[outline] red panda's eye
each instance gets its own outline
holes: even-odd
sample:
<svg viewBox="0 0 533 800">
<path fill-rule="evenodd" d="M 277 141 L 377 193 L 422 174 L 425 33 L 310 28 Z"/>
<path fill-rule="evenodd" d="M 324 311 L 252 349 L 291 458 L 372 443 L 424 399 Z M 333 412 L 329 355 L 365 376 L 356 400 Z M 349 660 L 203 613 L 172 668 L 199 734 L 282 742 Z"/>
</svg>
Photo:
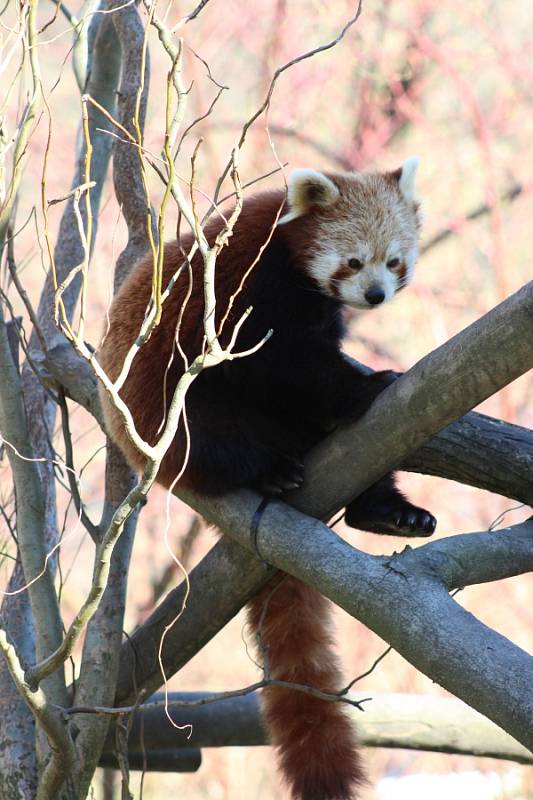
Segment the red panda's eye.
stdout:
<svg viewBox="0 0 533 800">
<path fill-rule="evenodd" d="M 351 258 L 348 260 L 348 264 L 350 268 L 355 270 L 357 269 L 361 269 L 363 268 L 363 264 L 360 259 L 355 258 Z"/>
<path fill-rule="evenodd" d="M 400 259 L 396 257 L 397 258 L 393 258 L 388 261 L 387 262 L 387 267 L 391 269 L 392 269 L 396 267 L 400 264 Z"/>
</svg>

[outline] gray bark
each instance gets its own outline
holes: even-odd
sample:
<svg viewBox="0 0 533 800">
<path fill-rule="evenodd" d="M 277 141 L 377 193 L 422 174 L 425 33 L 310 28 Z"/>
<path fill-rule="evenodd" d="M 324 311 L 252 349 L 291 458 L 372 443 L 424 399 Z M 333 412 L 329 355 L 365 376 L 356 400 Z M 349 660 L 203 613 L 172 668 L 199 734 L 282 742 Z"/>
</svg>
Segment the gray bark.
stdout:
<svg viewBox="0 0 533 800">
<path fill-rule="evenodd" d="M 30 639 L 35 631 L 36 652 L 37 658 L 43 657 L 51 651 L 61 634 L 61 622 L 53 582 L 52 570 L 46 560 L 47 551 L 42 535 L 42 522 L 45 512 L 45 500 L 38 466 L 35 462 L 31 444 L 31 429 L 24 410 L 23 394 L 20 376 L 14 364 L 4 322 L 3 310 L 0 304 L 0 430 L 5 440 L 14 483 L 17 508 L 18 547 L 23 570 L 16 573 L 23 585 L 27 584 L 35 629 L 29 631 Z M 56 702 L 65 702 L 67 698 L 63 676 L 59 674 L 50 678 L 45 686 Z"/>
<path fill-rule="evenodd" d="M 505 496 L 527 505 L 533 505 L 533 431 L 479 413 L 471 412 L 445 428 L 405 459 L 399 467 L 404 470 L 443 477 Z"/>
<path fill-rule="evenodd" d="M 364 713 L 351 706 L 345 706 L 357 726 L 360 741 L 364 746 L 400 748 L 472 755 L 512 760 L 522 763 L 533 763 L 533 754 L 489 720 L 455 698 L 386 693 L 374 695 L 364 704 Z M 139 753 L 143 747 L 150 751 L 164 751 L 170 748 L 191 748 L 251 746 L 261 746 L 269 744 L 268 733 L 262 718 L 259 693 L 255 693 L 221 700 L 190 708 L 172 705 L 169 710 L 175 723 L 182 726 L 191 725 L 192 731 L 178 731 L 170 725 L 163 706 L 148 706 L 135 715 L 128 743 L 130 753 Z M 209 693 L 188 692 L 184 693 L 169 693 L 168 702 L 186 702 L 213 697 Z M 165 700 L 161 692 L 149 698 L 147 704 Z M 109 735 L 104 752 L 111 752 L 113 748 L 113 736 Z"/>
<path fill-rule="evenodd" d="M 533 521 L 491 534 L 465 534 L 388 557 L 373 557 L 356 550 L 319 522 L 282 503 L 271 503 L 263 516 L 258 539 L 259 552 L 269 563 L 313 586 L 388 642 L 416 668 L 498 724 L 526 747 L 533 748 L 533 686 L 531 682 L 533 658 L 465 611 L 448 594 L 449 589 L 472 581 L 493 580 L 533 569 Z M 258 496 L 251 492 L 240 492 L 238 504 L 235 497 L 210 500 L 188 497 L 189 502 L 245 547 L 252 550 L 249 533 L 251 520 L 258 504 Z M 493 549 L 491 559 L 486 548 Z"/>
<path fill-rule="evenodd" d="M 171 745 L 168 749 L 152 751 L 128 751 L 128 766 L 130 770 L 178 773 L 196 772 L 200 767 L 202 758 L 200 749 L 179 749 Z M 118 760 L 112 752 L 104 752 L 100 759 L 100 767 L 106 767 L 119 768 Z"/>
<path fill-rule="evenodd" d="M 33 715 L 17 690 L 10 676 L 6 661 L 2 658 L 0 662 L 0 717 L 3 721 L 2 730 L 2 746 L 0 750 L 0 800 L 25 800 L 36 796 L 38 775 L 35 754 L 35 721 Z M 5 595 L 0 615 L 0 625 L 7 633 L 16 648 L 23 663 L 32 663 L 35 659 L 35 648 L 33 620 L 29 596 L 26 591 L 16 595 Z M 18 561 L 8 583 L 8 592 L 14 591 L 25 583 L 21 565 Z"/>
<path fill-rule="evenodd" d="M 120 654 L 129 564 L 138 515 L 136 510 L 128 519 L 118 542 L 112 553 L 110 572 L 105 591 L 98 608 L 88 625 L 83 651 L 80 675 L 76 687 L 74 703 L 104 705 L 113 701 Z M 137 9 L 112 0 L 108 7 L 115 10 L 110 18 L 114 32 L 112 39 L 117 62 L 122 64 L 117 121 L 132 133 L 138 94 L 142 89 L 138 119 L 141 135 L 144 127 L 149 86 L 149 60 L 147 54 L 143 76 L 141 55 L 144 36 L 144 28 Z M 146 227 L 147 209 L 146 199 L 140 178 L 137 148 L 117 139 L 113 153 L 115 192 L 128 226 L 128 243 L 118 258 L 115 275 L 115 288 L 119 287 L 126 274 L 147 247 Z M 104 743 L 109 721 L 106 717 L 88 716 L 78 722 L 79 732 L 76 743 L 80 758 L 74 777 L 79 797 L 86 797 Z M 107 528 L 115 511 L 136 483 L 136 478 L 119 450 L 108 440 L 105 483 L 106 493 L 103 517 L 100 527 L 101 532 Z M 171 760 L 177 766 L 180 759 Z"/>
<path fill-rule="evenodd" d="M 184 582 L 170 592 L 140 628 L 135 631 L 122 646 L 115 703 L 122 705 L 132 704 L 140 687 L 151 693 L 162 685 L 163 677 L 160 670 L 158 653 L 163 632 L 173 622 L 172 628 L 167 631 L 162 651 L 163 661 L 168 678 L 185 664 L 228 622 L 235 616 L 245 603 L 275 572 L 248 554 L 243 548 L 228 540 L 220 541 L 190 574 L 191 593 L 187 600 L 186 611 L 178 617 L 185 601 L 186 587 Z"/>
<path fill-rule="evenodd" d="M 48 460 L 38 464 L 21 461 L 16 469 L 32 476 L 23 479 L 24 492 L 19 491 L 18 519 L 19 547 L 32 551 L 35 565 L 24 564 L 24 576 L 20 570 L 14 574 L 10 584 L 12 589 L 22 587 L 44 565 L 44 554 L 52 550 L 57 541 L 55 481 L 51 460 L 56 456 L 51 442 L 55 416 L 55 405 L 45 393 L 38 378 L 27 363 L 23 371 L 23 389 L 31 446 L 20 448 L 23 453 Z M 16 689 L 2 663 L 1 694 L 11 713 L 3 715 L 4 741 L 20 742 L 19 758 L 4 748 L 0 757 L 3 797 L 8 798 L 35 798 L 37 769 L 35 739 L 31 739 L 33 720 L 28 709 L 22 705 Z M 32 606 L 33 615 L 30 620 L 27 608 L 22 609 L 26 624 L 18 630 L 17 650 L 28 664 L 35 660 L 35 654 L 28 652 L 36 625 L 38 661 L 54 650 L 63 637 L 55 593 L 51 580 L 56 560 L 51 558 L 44 578 L 34 583 L 39 599 Z M 97 13 L 90 18 L 89 38 L 90 72 L 87 90 L 113 113 L 119 66 L 119 54 L 113 40 L 113 27 L 108 18 Z M 91 206 L 95 223 L 92 230 L 94 238 L 99 204 L 113 140 L 105 132 L 110 126 L 103 116 L 90 109 L 89 125 L 93 151 L 91 178 L 96 184 L 91 193 Z M 62 217 L 54 256 L 60 283 L 83 256 L 71 198 Z M 40 327 L 50 347 L 64 345 L 65 340 L 55 327 L 52 317 L 53 283 L 49 273 L 42 293 L 38 313 Z M 62 669 L 42 684 L 50 701 L 63 704 L 69 703 Z M 79 281 L 74 280 L 63 296 L 68 316 L 72 316 L 79 291 Z M 80 145 L 72 187 L 83 183 L 85 149 Z M 30 352 L 38 364 L 44 361 L 39 338 L 34 331 L 30 341 Z M 32 513 L 36 518 L 31 538 L 26 536 L 23 520 Z M 12 614 L 13 604 L 7 600 L 2 609 Z M 2 380 L 2 394 L 6 395 L 8 383 Z M 2 425 L 3 434 L 10 439 L 10 430 Z M 85 208 L 82 202 L 79 208 L 85 220 Z M 18 386 L 18 380 L 9 384 L 14 388 Z M 32 490 L 37 499 L 31 497 Z"/>
<path fill-rule="evenodd" d="M 363 419 L 329 438 L 311 455 L 306 487 L 292 497 L 303 508 L 323 517 L 339 508 L 339 494 L 347 501 L 375 479 L 408 458 L 409 451 L 464 410 L 466 404 L 474 405 L 500 384 L 528 368 L 532 361 L 533 339 L 522 334 L 530 323 L 532 283 L 526 288 L 430 356 L 383 393 Z M 419 595 L 409 594 L 398 603 L 396 592 L 402 585 L 393 583 L 397 562 L 380 575 L 380 580 L 388 576 L 393 589 L 380 607 L 371 578 L 377 578 L 370 568 L 372 562 L 381 571 L 384 566 L 350 548 L 313 519 L 297 516 L 286 506 L 276 503 L 268 508 L 261 523 L 259 549 L 266 561 L 307 580 L 371 627 L 431 677 L 467 699 L 471 692 L 461 679 L 462 670 L 476 683 L 475 668 L 489 665 L 478 663 L 472 646 L 472 660 L 462 647 L 459 667 L 442 648 L 432 648 L 436 660 L 430 661 L 411 638 L 414 627 L 410 619 L 431 608 L 429 619 L 422 615 L 417 632 L 422 642 L 433 640 L 442 614 L 447 623 L 451 619 L 479 645 L 480 651 L 486 653 L 484 636 L 498 636 L 464 614 L 448 596 L 443 576 L 435 578 L 433 562 L 428 576 L 422 574 L 432 585 L 415 581 Z M 446 553 L 439 550 L 443 543 L 432 544 L 432 560 L 458 565 L 463 547 L 469 568 L 478 570 L 469 580 L 485 580 L 531 569 L 531 531 L 527 525 L 522 533 L 504 537 L 454 538 Z M 250 524 L 260 498 L 249 491 L 218 499 L 201 498 L 181 492 L 182 498 L 248 549 Z M 137 685 L 154 689 L 160 677 L 154 666 L 154 644 L 162 630 L 157 610 L 147 625 L 136 633 L 136 648 L 142 662 Z M 195 633 L 194 591 L 188 606 L 189 628 L 170 631 L 166 643 L 169 649 L 168 674 L 183 664 L 206 640 Z M 236 588 L 231 591 L 231 608 L 236 609 L 259 584 L 251 569 L 258 559 L 239 555 L 241 576 Z M 222 569 L 216 578 L 213 570 L 209 592 L 202 588 L 202 601 L 212 607 L 211 628 L 219 629 L 226 614 L 216 615 L 216 602 L 226 594 Z M 124 644 L 117 702 L 130 700 L 133 692 L 131 651 Z M 517 676 L 514 699 L 517 703 L 524 688 L 524 670 L 530 667 L 529 659 L 499 636 L 503 658 L 517 659 L 523 670 Z M 512 365 L 509 331 L 519 340 L 528 339 L 526 346 L 522 345 L 519 363 Z M 167 601 L 162 619 L 177 613 L 181 601 L 179 588 Z M 343 549 L 330 572 L 317 574 L 305 571 L 334 559 L 336 547 Z M 492 696 L 482 692 L 472 703 L 490 717 Z M 516 728 L 503 695 L 499 695 L 500 709 L 510 732 Z M 477 362 L 494 364 L 491 375 L 473 379 Z M 224 543 L 219 543 L 209 556 L 213 568 L 224 559 Z M 354 562 L 351 601 L 345 575 L 351 569 L 350 562 Z M 454 369 L 462 376 L 469 376 L 462 392 Z M 436 435 L 433 459 L 442 464 Z M 372 451 L 372 467 L 360 463 L 365 455 Z M 265 549 L 263 537 L 267 526 L 272 539 Z M 443 372 L 453 392 L 443 391 Z M 315 530 L 323 537 L 323 549 L 316 543 Z M 312 558 L 305 552 L 313 543 L 317 548 Z M 497 356 L 489 357 L 486 348 L 488 341 Z M 275 513 L 281 528 L 267 521 Z M 525 474 L 531 476 L 529 460 L 525 459 Z M 339 482 L 351 483 L 352 488 L 337 487 Z M 330 495 L 323 487 L 327 473 Z M 524 714 L 518 710 L 524 735 Z M 450 630 L 450 643 L 455 643 L 456 635 Z M 486 686 L 493 683 L 494 677 L 488 674 Z M 407 420 L 415 431 L 406 433 Z M 408 615 L 399 616 L 402 607 L 408 609 Z M 495 545 L 503 546 L 503 552 L 494 552 Z M 463 573 L 459 585 L 469 582 Z M 524 491 L 529 494 L 529 485 L 524 481 Z M 283 529 L 288 538 L 283 546 Z M 388 614 L 387 604 L 396 610 Z M 362 576 L 356 581 L 358 566 Z M 433 589 L 436 600 L 430 602 Z"/>
</svg>

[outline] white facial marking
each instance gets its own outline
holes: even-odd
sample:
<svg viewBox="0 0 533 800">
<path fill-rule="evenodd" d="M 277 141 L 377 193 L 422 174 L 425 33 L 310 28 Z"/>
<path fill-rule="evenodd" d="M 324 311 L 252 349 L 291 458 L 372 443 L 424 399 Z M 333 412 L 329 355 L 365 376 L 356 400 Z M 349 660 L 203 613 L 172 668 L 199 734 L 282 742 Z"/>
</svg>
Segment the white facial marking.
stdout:
<svg viewBox="0 0 533 800">
<path fill-rule="evenodd" d="M 390 260 L 394 258 L 401 258 L 401 248 L 399 243 L 395 240 L 391 240 L 387 248 L 386 255 L 386 261 Z"/>
<path fill-rule="evenodd" d="M 338 288 L 340 301 L 355 307 L 367 309 L 375 307 L 365 299 L 365 293 L 372 286 L 381 288 L 385 295 L 384 299 L 381 304 L 385 303 L 393 298 L 398 288 L 398 279 L 391 270 L 387 268 L 385 262 L 370 263 L 350 278 L 340 281 Z"/>
<path fill-rule="evenodd" d="M 364 263 L 370 248 L 368 243 L 363 242 L 351 250 L 359 254 L 349 258 L 358 258 L 365 266 L 348 274 L 348 259 L 332 248 L 324 248 L 314 254 L 309 263 L 310 274 L 321 288 L 328 294 L 337 298 L 342 302 L 355 307 L 366 309 L 376 307 L 365 299 L 365 293 L 372 286 L 378 286 L 383 290 L 385 297 L 381 305 L 392 299 L 400 287 L 409 281 L 416 260 L 417 248 L 413 247 L 403 259 L 398 243 L 393 242 L 387 249 L 387 257 L 386 261 L 369 261 Z M 394 257 L 401 258 L 408 270 L 402 282 L 394 271 L 387 267 L 386 262 Z M 343 267 L 347 267 L 339 277 L 334 277 Z"/>
<path fill-rule="evenodd" d="M 331 278 L 340 267 L 342 263 L 342 259 L 337 251 L 331 248 L 324 248 L 316 253 L 309 262 L 309 270 L 312 276 L 322 288 L 329 292 Z"/>
</svg>

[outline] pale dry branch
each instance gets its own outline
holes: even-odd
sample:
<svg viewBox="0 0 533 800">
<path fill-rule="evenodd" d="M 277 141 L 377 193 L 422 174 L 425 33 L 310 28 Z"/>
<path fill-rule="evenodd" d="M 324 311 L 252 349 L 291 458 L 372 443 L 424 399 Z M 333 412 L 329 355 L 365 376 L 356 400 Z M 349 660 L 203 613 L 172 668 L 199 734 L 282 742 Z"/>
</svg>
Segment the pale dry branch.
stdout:
<svg viewBox="0 0 533 800">
<path fill-rule="evenodd" d="M 6 195 L 3 199 L 2 206 L 0 210 L 0 254 L 3 250 L 6 236 L 21 179 L 25 153 L 36 118 L 41 98 L 41 81 L 37 47 L 37 31 L 36 26 L 37 0 L 30 0 L 22 9 L 21 28 L 24 32 L 25 48 L 25 57 L 29 60 L 32 79 L 32 91 L 19 123 L 14 147 L 13 168 L 7 187 Z"/>
<path fill-rule="evenodd" d="M 51 705 L 42 689 L 34 690 L 25 681 L 24 672 L 15 649 L 8 639 L 4 631 L 0 629 L 0 648 L 7 663 L 12 678 L 19 692 L 46 734 L 51 750 L 51 756 L 40 778 L 36 800 L 52 800 L 57 794 L 63 783 L 64 779 L 74 762 L 76 757 L 74 745 L 64 719 L 59 709 Z"/>
</svg>

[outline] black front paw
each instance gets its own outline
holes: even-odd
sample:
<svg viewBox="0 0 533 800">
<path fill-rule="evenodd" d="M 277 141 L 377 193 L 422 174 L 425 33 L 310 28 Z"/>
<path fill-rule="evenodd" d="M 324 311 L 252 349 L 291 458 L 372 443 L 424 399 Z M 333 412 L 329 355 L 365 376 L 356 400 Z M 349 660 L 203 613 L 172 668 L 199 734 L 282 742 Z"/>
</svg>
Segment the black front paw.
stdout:
<svg viewBox="0 0 533 800">
<path fill-rule="evenodd" d="M 365 413 L 377 397 L 380 394 L 400 377 L 402 373 L 391 370 L 386 370 L 373 373 L 365 377 L 358 388 L 357 393 L 352 403 L 350 411 L 347 416 L 348 420 L 352 419 L 357 419 Z"/>
<path fill-rule="evenodd" d="M 299 457 L 285 456 L 277 464 L 273 472 L 261 481 L 258 488 L 261 493 L 268 497 L 278 497 L 289 491 L 299 488 L 304 483 L 304 465 Z"/>
<path fill-rule="evenodd" d="M 381 371 L 375 372 L 368 376 L 368 394 L 372 396 L 373 399 L 397 380 L 402 374 L 402 373 L 392 370 Z"/>
<path fill-rule="evenodd" d="M 424 509 L 415 506 L 407 502 L 401 506 L 391 505 L 385 503 L 382 505 L 376 504 L 372 508 L 358 507 L 357 499 L 346 508 L 345 521 L 351 527 L 375 533 L 403 536 L 431 536 L 436 528 L 437 520 L 431 513 Z"/>
</svg>

